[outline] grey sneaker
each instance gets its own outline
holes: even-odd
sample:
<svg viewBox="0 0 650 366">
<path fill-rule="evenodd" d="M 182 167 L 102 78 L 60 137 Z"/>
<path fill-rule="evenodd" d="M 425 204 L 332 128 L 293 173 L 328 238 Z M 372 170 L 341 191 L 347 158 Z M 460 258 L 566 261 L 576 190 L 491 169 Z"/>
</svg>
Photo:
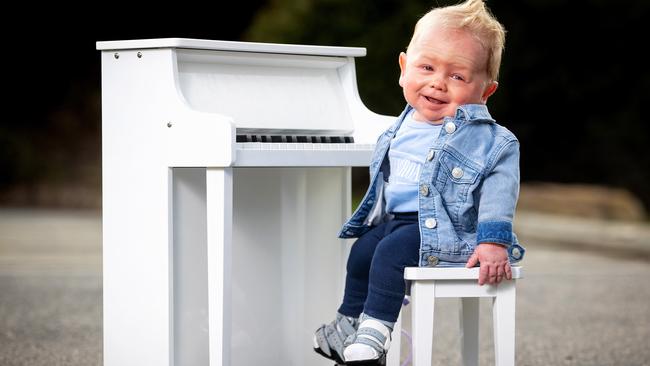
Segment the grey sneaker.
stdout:
<svg viewBox="0 0 650 366">
<path fill-rule="evenodd" d="M 359 321 L 360 323 L 357 331 L 344 342 L 344 347 L 343 358 L 346 365 L 355 366 L 382 366 L 386 364 L 386 354 L 390 346 L 392 328 L 394 324 L 370 317 L 362 313 Z"/>
<path fill-rule="evenodd" d="M 316 352 L 329 359 L 333 360 L 339 364 L 344 364 L 343 355 L 344 342 L 348 336 L 354 334 L 358 326 L 358 320 L 354 318 L 348 317 L 337 313 L 335 320 L 326 325 L 323 325 L 316 330 L 313 340 L 313 347 Z"/>
</svg>

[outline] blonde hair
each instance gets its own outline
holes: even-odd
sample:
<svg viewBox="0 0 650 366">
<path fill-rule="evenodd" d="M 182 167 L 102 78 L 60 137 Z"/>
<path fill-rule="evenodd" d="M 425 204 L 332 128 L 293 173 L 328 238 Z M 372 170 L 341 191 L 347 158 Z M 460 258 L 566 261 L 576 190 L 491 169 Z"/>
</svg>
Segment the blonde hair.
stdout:
<svg viewBox="0 0 650 366">
<path fill-rule="evenodd" d="M 490 78 L 496 81 L 498 77 L 500 64 L 505 41 L 505 30 L 504 28 L 485 5 L 483 0 L 466 0 L 465 2 L 455 5 L 433 9 L 419 19 L 415 27 L 413 36 L 409 45 L 410 49 L 423 30 L 430 27 L 435 22 L 448 28 L 463 30 L 467 31 L 475 37 L 487 52 L 487 61 L 486 70 Z"/>
</svg>

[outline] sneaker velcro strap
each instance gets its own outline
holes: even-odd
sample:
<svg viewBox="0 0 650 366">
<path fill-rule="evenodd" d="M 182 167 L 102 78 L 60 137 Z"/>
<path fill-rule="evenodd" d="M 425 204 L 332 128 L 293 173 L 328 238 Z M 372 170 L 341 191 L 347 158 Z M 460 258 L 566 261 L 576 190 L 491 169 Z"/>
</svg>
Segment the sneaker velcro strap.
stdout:
<svg viewBox="0 0 650 366">
<path fill-rule="evenodd" d="M 325 327 L 325 333 L 327 338 L 327 342 L 329 346 L 335 350 L 339 355 L 342 354 L 343 347 L 343 343 L 344 339 L 341 339 L 341 335 L 338 333 L 333 324 L 331 324 Z"/>
<path fill-rule="evenodd" d="M 382 331 L 382 329 L 377 329 L 373 327 L 367 326 L 365 321 L 357 332 L 355 342 L 360 343 L 366 344 L 376 349 L 380 354 L 385 352 L 390 346 L 390 342 L 389 333 Z M 382 325 L 383 329 L 387 329 L 386 327 Z"/>
<path fill-rule="evenodd" d="M 383 338 L 389 337 L 390 333 L 390 328 L 389 328 L 384 324 L 374 319 L 366 319 L 359 325 L 359 330 L 364 329 L 371 329 L 377 331 L 381 336 Z"/>
<path fill-rule="evenodd" d="M 340 317 L 340 319 L 337 319 L 337 330 L 342 334 L 346 336 L 352 334 L 356 331 L 356 329 L 354 325 L 347 317 Z"/>
<path fill-rule="evenodd" d="M 325 331 L 325 325 L 320 326 L 315 333 L 317 343 L 320 349 L 324 354 L 328 356 L 332 356 L 331 347 L 330 349 L 329 344 L 327 340 L 327 335 Z"/>
</svg>

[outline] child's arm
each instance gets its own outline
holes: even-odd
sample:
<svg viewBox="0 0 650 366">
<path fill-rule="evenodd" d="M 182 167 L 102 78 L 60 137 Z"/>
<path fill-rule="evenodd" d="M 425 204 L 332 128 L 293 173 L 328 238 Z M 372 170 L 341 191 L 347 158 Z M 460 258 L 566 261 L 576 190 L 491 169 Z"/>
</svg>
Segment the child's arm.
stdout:
<svg viewBox="0 0 650 366">
<path fill-rule="evenodd" d="M 483 180 L 479 195 L 479 202 L 477 236 L 477 247 L 467 263 L 467 267 L 473 267 L 480 261 L 479 285 L 499 283 L 504 277 L 511 280 L 511 268 L 510 268 L 507 248 L 513 244 L 514 238 L 512 231 L 512 223 L 519 191 L 519 144 L 515 138 L 505 141 L 494 161 L 494 165 L 487 177 Z"/>
<path fill-rule="evenodd" d="M 478 284 L 482 285 L 486 283 L 493 284 L 497 284 L 504 279 L 512 280 L 512 274 L 506 247 L 502 245 L 494 243 L 483 243 L 478 245 L 468 261 L 466 267 L 469 268 L 476 266 L 480 262 L 480 266 Z"/>
</svg>

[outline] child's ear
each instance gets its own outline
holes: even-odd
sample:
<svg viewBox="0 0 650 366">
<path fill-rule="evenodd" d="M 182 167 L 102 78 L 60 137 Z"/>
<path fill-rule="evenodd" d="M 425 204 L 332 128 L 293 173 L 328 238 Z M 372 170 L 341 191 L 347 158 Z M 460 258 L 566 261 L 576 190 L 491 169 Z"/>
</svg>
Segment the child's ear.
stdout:
<svg viewBox="0 0 650 366">
<path fill-rule="evenodd" d="M 483 104 L 485 104 L 490 96 L 497 90 L 498 86 L 498 82 L 496 81 L 490 81 L 485 88 L 483 93 L 482 96 L 482 100 Z"/>
<path fill-rule="evenodd" d="M 402 52 L 401 52 L 398 59 L 400 70 L 399 84 L 402 88 L 404 85 L 404 78 L 406 70 L 406 65 L 407 57 L 406 53 Z"/>
</svg>

